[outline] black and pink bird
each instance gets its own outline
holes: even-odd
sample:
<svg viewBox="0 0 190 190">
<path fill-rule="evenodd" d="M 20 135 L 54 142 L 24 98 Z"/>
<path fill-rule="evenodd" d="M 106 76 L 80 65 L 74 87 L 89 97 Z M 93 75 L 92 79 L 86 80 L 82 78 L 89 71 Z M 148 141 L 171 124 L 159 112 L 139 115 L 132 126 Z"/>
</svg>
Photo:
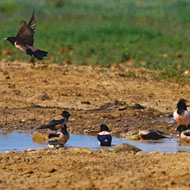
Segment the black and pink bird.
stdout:
<svg viewBox="0 0 190 190">
<path fill-rule="evenodd" d="M 33 63 L 34 59 L 34 58 L 38 58 L 36 59 L 41 60 L 46 56 L 47 56 L 48 52 L 41 50 L 38 49 L 33 46 L 34 40 L 34 36 L 36 25 L 35 17 L 34 16 L 34 11 L 28 23 L 28 25 L 25 21 L 21 21 L 16 37 L 8 37 L 3 39 L 6 40 L 7 40 L 18 49 L 22 52 L 26 54 L 31 56 L 31 60 Z"/>
</svg>

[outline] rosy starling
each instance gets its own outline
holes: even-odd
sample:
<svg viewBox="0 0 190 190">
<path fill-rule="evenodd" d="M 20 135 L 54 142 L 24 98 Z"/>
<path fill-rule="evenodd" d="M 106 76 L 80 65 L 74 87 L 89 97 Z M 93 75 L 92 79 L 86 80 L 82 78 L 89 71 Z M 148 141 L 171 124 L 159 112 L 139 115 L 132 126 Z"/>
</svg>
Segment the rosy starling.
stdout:
<svg viewBox="0 0 190 190">
<path fill-rule="evenodd" d="M 49 134 L 48 137 L 48 146 L 51 148 L 56 148 L 63 147 L 65 143 L 69 140 L 70 136 L 68 131 L 67 130 L 67 126 L 66 124 L 62 124 L 62 127 L 60 131 L 53 134 L 54 133 Z"/>
<path fill-rule="evenodd" d="M 58 117 L 58 119 L 54 119 L 49 122 L 48 123 L 41 126 L 36 129 L 49 129 L 57 131 L 58 130 L 63 127 L 59 125 L 63 125 L 67 123 L 70 116 L 70 113 L 66 111 L 63 111 L 61 115 L 61 116 L 60 120 Z"/>
<path fill-rule="evenodd" d="M 16 37 L 8 37 L 3 39 L 6 40 L 7 40 L 18 49 L 24 53 L 31 56 L 31 61 L 34 61 L 34 57 L 38 59 L 38 60 L 42 60 L 46 55 L 47 57 L 48 52 L 40 50 L 34 47 L 33 46 L 34 40 L 34 36 L 36 25 L 35 17 L 34 16 L 34 11 L 33 13 L 30 20 L 28 24 L 24 21 L 21 21 Z"/>
</svg>

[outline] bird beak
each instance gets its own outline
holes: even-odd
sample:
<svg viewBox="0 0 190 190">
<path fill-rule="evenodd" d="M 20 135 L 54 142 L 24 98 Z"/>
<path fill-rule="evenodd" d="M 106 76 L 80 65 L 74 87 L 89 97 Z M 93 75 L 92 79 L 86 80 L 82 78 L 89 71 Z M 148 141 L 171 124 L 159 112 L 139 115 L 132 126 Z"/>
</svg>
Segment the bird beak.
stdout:
<svg viewBox="0 0 190 190">
<path fill-rule="evenodd" d="M 7 40 L 7 38 L 4 38 L 4 40 Z"/>
</svg>

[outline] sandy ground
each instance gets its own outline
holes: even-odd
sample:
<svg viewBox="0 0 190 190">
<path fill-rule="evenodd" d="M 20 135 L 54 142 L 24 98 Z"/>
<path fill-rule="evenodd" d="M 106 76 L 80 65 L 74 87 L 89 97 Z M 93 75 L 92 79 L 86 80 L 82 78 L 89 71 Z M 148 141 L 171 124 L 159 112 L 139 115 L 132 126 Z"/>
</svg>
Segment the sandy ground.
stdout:
<svg viewBox="0 0 190 190">
<path fill-rule="evenodd" d="M 0 68 L 0 128 L 7 131 L 18 130 L 36 130 L 37 127 L 58 115 L 64 110 L 70 111 L 71 115 L 68 125 L 70 132 L 81 133 L 85 132 L 89 133 L 98 131 L 100 123 L 106 123 L 110 128 L 113 135 L 119 135 L 124 136 L 142 129 L 157 129 L 163 131 L 167 134 L 176 134 L 176 124 L 171 125 L 166 122 L 170 120 L 179 98 L 189 98 L 190 90 L 188 85 L 181 85 L 164 81 L 159 82 L 151 79 L 149 73 L 152 72 L 142 69 L 138 70 L 125 66 L 119 65 L 113 66 L 109 69 L 100 67 L 67 65 L 61 66 L 56 65 L 36 64 L 35 66 L 25 63 L 18 63 L 1 63 Z M 0 189 L 95 189 L 190 189 L 190 184 L 189 180 L 190 174 L 189 158 L 190 153 L 170 153 L 166 154 L 160 153 L 144 153 L 121 146 L 122 147 L 116 147 L 111 150 L 93 151 L 85 149 L 63 150 L 56 150 L 42 149 L 30 152 L 6 153 L 0 153 Z"/>
<path fill-rule="evenodd" d="M 136 152 L 136 150 L 130 151 L 130 148 L 123 146 L 118 146 L 109 151 L 104 150 L 100 151 L 94 151 L 82 148 L 76 148 L 72 150 L 66 150 L 60 149 L 58 150 L 40 149 L 36 151 L 29 152 L 9 153 L 0 153 L 0 169 L 1 173 L 0 178 L 0 189 L 16 189 L 20 190 L 24 189 L 28 190 L 29 189 L 66 189 L 91 190 L 104 189 L 108 190 L 113 189 L 148 190 L 157 189 L 181 189 L 185 190 L 190 188 L 190 184 L 189 180 L 190 174 L 190 170 L 189 159 L 190 153 L 179 153 L 175 154 L 169 153 L 150 153 Z"/>
<path fill-rule="evenodd" d="M 66 65 L 62 66 L 54 65 L 38 64 L 35 66 L 25 63 L 20 64 L 18 63 L 1 63 L 0 68 L 0 109 L 1 113 L 0 118 L 0 127 L 8 130 L 17 129 L 31 129 L 35 128 L 59 115 L 64 110 L 69 111 L 72 115 L 68 125 L 71 132 L 80 132 L 94 130 L 99 130 L 100 123 L 105 123 L 109 126 L 113 133 L 124 133 L 137 131 L 139 129 L 159 129 L 167 133 L 175 133 L 175 127 L 171 127 L 167 122 L 175 109 L 177 101 L 182 97 L 187 98 L 190 92 L 188 86 L 181 86 L 177 84 L 166 82 L 159 82 L 151 79 L 147 70 L 137 70 L 127 67 L 122 68 L 118 66 L 114 66 L 109 69 L 99 67 Z"/>
</svg>

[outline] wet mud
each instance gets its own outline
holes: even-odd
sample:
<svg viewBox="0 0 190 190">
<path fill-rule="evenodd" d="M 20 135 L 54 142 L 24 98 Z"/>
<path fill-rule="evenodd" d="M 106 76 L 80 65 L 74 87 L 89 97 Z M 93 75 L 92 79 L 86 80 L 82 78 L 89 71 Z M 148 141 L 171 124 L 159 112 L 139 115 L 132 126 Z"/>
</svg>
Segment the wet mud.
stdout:
<svg viewBox="0 0 190 190">
<path fill-rule="evenodd" d="M 39 63 L 34 66 L 27 63 L 15 63 L 1 63 L 0 68 L 0 129 L 7 133 L 16 130 L 29 130 L 36 131 L 36 128 L 58 115 L 64 110 L 70 111 L 71 115 L 68 125 L 69 132 L 80 134 L 84 133 L 89 134 L 96 134 L 99 129 L 99 125 L 103 123 L 108 125 L 113 135 L 125 137 L 141 129 L 149 129 L 160 130 L 164 132 L 168 135 L 172 134 L 176 136 L 176 124 L 171 124 L 167 123 L 172 119 L 172 114 L 175 109 L 177 101 L 182 97 L 188 100 L 190 92 L 189 85 L 181 85 L 164 81 L 156 81 L 151 79 L 148 71 L 140 69 L 135 69 L 125 66 L 114 66 L 110 68 L 95 67 L 91 66 L 60 65 Z M 122 145 L 113 148 L 113 150 L 101 150 L 95 151 L 81 148 L 77 148 L 70 150 L 61 149 L 57 150 L 42 149 L 38 149 L 34 151 L 28 151 L 0 153 L 0 168 L 1 172 L 0 181 L 0 189 L 95 189 L 189 189 L 190 184 L 188 181 L 190 174 L 189 162 L 188 158 L 190 153 L 145 153 L 135 149 L 129 149 Z"/>
</svg>

